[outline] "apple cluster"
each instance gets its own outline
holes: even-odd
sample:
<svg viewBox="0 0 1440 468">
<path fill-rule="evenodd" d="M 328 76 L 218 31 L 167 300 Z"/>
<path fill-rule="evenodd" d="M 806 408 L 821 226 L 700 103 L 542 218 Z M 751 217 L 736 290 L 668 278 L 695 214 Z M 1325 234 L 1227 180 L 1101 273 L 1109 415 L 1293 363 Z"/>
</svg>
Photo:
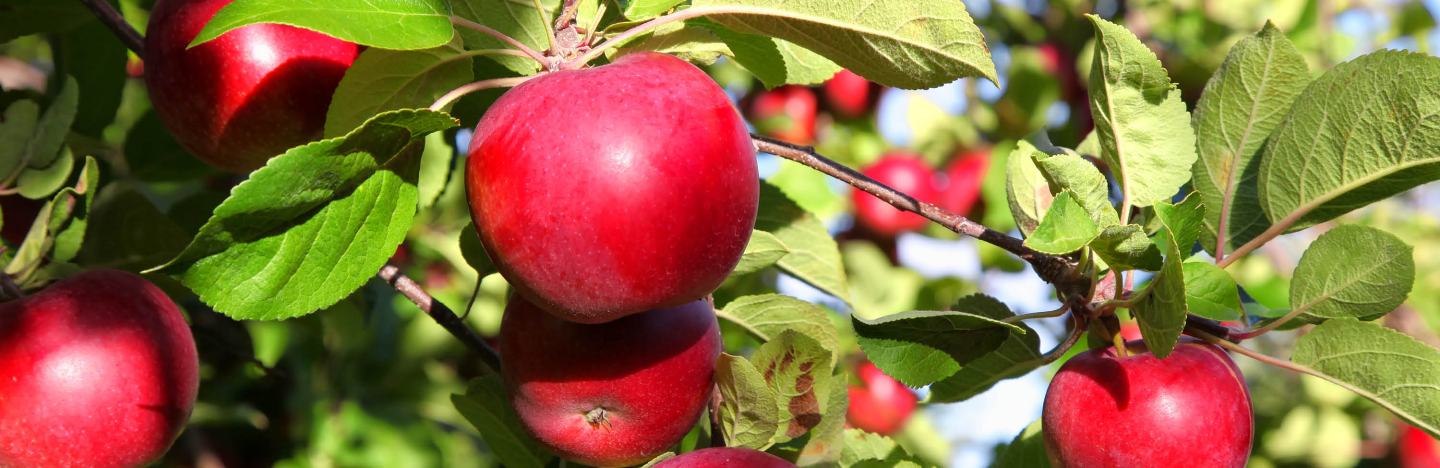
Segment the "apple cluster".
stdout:
<svg viewBox="0 0 1440 468">
<path fill-rule="evenodd" d="M 719 87 L 697 67 L 668 55 L 636 52 L 599 67 L 545 73 L 508 91 L 489 108 L 475 130 L 469 149 L 465 180 L 474 224 L 489 257 L 515 290 L 506 308 L 499 335 L 502 370 L 512 404 L 524 426 L 538 441 L 563 458 L 594 466 L 623 466 L 641 463 L 669 450 L 691 429 L 709 403 L 722 339 L 709 295 L 733 270 L 746 246 L 756 218 L 759 184 L 754 150 L 740 116 Z"/>
</svg>

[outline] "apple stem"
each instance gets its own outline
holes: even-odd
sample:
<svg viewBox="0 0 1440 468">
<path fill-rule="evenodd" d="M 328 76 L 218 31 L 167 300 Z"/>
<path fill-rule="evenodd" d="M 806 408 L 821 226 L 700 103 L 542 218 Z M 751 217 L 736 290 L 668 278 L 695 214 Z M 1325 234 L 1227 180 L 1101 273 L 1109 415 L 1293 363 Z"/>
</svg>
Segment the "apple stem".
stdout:
<svg viewBox="0 0 1440 468">
<path fill-rule="evenodd" d="M 550 25 L 545 11 L 540 0 L 532 0 L 532 4 L 539 19 L 545 30 L 545 35 L 548 41 L 549 50 L 554 51 L 556 42 L 555 37 L 555 30 Z M 570 0 L 567 0 L 566 8 L 570 7 L 574 2 Z"/>
<path fill-rule="evenodd" d="M 1055 309 L 1048 311 L 1030 313 L 1015 315 L 1000 320 L 1005 323 L 1014 323 L 1028 320 L 1058 317 L 1068 312 L 1070 308 L 1070 304 L 1068 302 Z"/>
<path fill-rule="evenodd" d="M 112 31 L 123 44 L 137 55 L 143 58 L 143 39 L 137 30 L 127 22 L 119 12 L 105 0 L 81 0 L 85 5 L 92 11 L 103 24 Z"/>
<path fill-rule="evenodd" d="M 429 108 L 431 110 L 439 111 L 445 108 L 455 101 L 467 94 L 487 89 L 506 87 L 514 87 L 538 75 L 531 76 L 500 78 L 477 81 L 460 86 L 446 93 L 436 100 Z"/>
<path fill-rule="evenodd" d="M 552 68 L 550 62 L 545 55 L 528 46 L 512 37 L 492 28 L 458 16 L 453 15 L 449 18 L 452 24 L 474 30 L 493 37 L 521 52 L 527 56 L 534 60 L 544 68 L 548 69 Z"/>
<path fill-rule="evenodd" d="M 500 368 L 499 354 L 492 348 L 472 329 L 467 326 L 457 315 L 441 302 L 437 301 L 412 279 L 400 272 L 399 267 L 392 262 L 387 262 L 376 275 L 408 299 L 472 351 L 477 354 L 486 368 L 492 372 L 497 372 Z"/>
<path fill-rule="evenodd" d="M 757 151 L 770 153 L 801 164 L 833 177 L 874 196 L 899 209 L 916 213 L 957 233 L 968 236 L 1004 249 L 1031 264 L 1042 279 L 1054 285 L 1061 296 L 1083 295 L 1090 290 L 1091 280 L 1080 274 L 1077 266 L 1070 258 L 1042 253 L 1024 246 L 1022 240 L 997 231 L 933 204 L 917 200 L 911 196 L 879 182 L 844 165 L 819 155 L 812 147 L 796 145 L 758 135 L 752 133 L 751 137 Z"/>
<path fill-rule="evenodd" d="M 1062 357 L 1076 344 L 1088 325 L 1086 322 L 1087 319 L 1079 314 L 1071 314 L 1072 324 L 1064 341 L 1063 341 L 1050 351 L 1041 356 L 1041 362 L 1044 364 L 1052 363 Z"/>
</svg>

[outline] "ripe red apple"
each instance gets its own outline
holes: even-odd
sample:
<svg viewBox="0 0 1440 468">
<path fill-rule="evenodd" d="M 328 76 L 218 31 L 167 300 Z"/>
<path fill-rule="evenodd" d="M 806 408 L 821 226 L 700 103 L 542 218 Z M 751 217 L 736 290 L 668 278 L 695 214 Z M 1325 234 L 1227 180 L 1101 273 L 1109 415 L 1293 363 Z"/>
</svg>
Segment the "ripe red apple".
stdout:
<svg viewBox="0 0 1440 468">
<path fill-rule="evenodd" d="M 0 466 L 140 466 L 163 456 L 185 424 L 196 399 L 198 383 L 198 357 L 193 337 L 178 307 L 161 290 L 135 274 L 111 270 L 95 270 L 70 277 L 28 297 L 0 305 Z"/>
<path fill-rule="evenodd" d="M 1402 422 L 1400 434 L 1397 441 L 1397 450 L 1396 457 L 1400 468 L 1440 468 L 1440 441 L 1421 430 Z"/>
<path fill-rule="evenodd" d="M 39 212 L 43 208 L 44 202 L 36 200 L 32 200 L 17 194 L 15 195 L 0 196 L 0 222 L 0 238 L 14 246 L 18 246 L 23 242 Z"/>
<path fill-rule="evenodd" d="M 692 428 L 710 400 L 715 363 L 722 345 L 714 311 L 705 299 L 678 306 L 636 314 L 603 324 L 582 324 L 560 320 L 518 296 L 512 296 L 503 317 L 498 341 L 503 375 L 510 392 L 511 402 L 526 429 L 540 442 L 563 458 L 594 466 L 626 466 L 642 463 L 670 449 Z"/>
<path fill-rule="evenodd" d="M 795 468 L 795 464 L 765 452 L 747 448 L 725 447 L 712 447 L 682 454 L 662 461 L 653 468 L 729 468 L 733 467 L 756 468 Z"/>
<path fill-rule="evenodd" d="M 847 69 L 843 69 L 822 85 L 822 91 L 826 100 L 834 113 L 842 117 L 851 118 L 861 117 L 870 111 L 874 95 L 871 83 L 864 78 Z"/>
<path fill-rule="evenodd" d="M 1046 447 L 1052 463 L 1062 467 L 1167 466 L 1244 467 L 1251 449 L 1254 423 L 1247 387 L 1238 369 L 1223 351 L 1209 344 L 1184 339 L 1166 359 L 1157 358 L 1136 341 L 1127 345 L 1134 351 L 1127 357 L 1118 357 L 1114 347 L 1091 350 L 1071 358 L 1054 376 L 1045 399 L 1042 417 Z"/>
<path fill-rule="evenodd" d="M 814 142 L 816 130 L 815 122 L 818 104 L 815 94 L 810 88 L 796 85 L 787 85 L 763 92 L 756 96 L 750 106 L 750 120 L 761 134 L 796 144 L 807 145 Z"/>
<path fill-rule="evenodd" d="M 217 11 L 232 0 L 157 0 L 150 15 L 145 42 L 144 76 L 152 102 L 162 122 L 188 150 L 212 166 L 241 174 L 262 166 L 271 157 L 321 136 L 330 100 L 339 81 L 358 55 L 358 45 L 305 29 L 279 24 L 258 24 L 241 27 L 195 48 L 185 49 Z"/>
<path fill-rule="evenodd" d="M 980 198 L 982 185 L 989 167 L 990 157 L 990 148 L 978 148 L 960 153 L 953 159 L 945 170 L 945 182 L 941 190 L 940 201 L 941 206 L 955 213 L 968 216 L 972 211 Z"/>
<path fill-rule="evenodd" d="M 922 201 L 934 202 L 939 194 L 934 181 L 934 171 L 916 154 L 903 151 L 893 151 L 882 156 L 877 162 L 862 169 L 863 174 Z M 873 196 L 857 189 L 852 189 L 851 198 L 855 208 L 856 221 L 864 228 L 883 237 L 892 237 L 903 232 L 918 230 L 926 226 L 927 220 L 918 214 L 900 210 Z"/>
<path fill-rule="evenodd" d="M 882 435 L 890 435 L 902 429 L 917 405 L 917 397 L 911 390 L 895 379 L 885 374 L 877 367 L 868 361 L 863 363 L 856 369 L 861 385 L 851 385 L 848 389 L 849 405 L 847 409 L 847 423 L 855 428 Z"/>
<path fill-rule="evenodd" d="M 601 67 L 546 73 L 510 90 L 491 106 L 477 127 L 469 151 L 466 178 L 471 210 L 480 239 L 500 272 L 528 300 L 565 319 L 585 323 L 601 323 L 641 311 L 682 305 L 708 295 L 731 273 L 748 243 L 756 214 L 759 184 L 754 150 L 741 119 L 721 89 L 700 69 L 676 58 L 656 53 L 633 53 Z"/>
</svg>

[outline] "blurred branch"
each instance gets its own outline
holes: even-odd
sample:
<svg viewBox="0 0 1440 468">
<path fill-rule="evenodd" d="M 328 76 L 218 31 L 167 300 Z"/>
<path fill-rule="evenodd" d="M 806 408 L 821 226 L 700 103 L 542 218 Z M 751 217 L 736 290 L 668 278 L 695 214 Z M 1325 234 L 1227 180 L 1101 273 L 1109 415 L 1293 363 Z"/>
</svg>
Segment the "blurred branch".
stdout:
<svg viewBox="0 0 1440 468">
<path fill-rule="evenodd" d="M 387 262 L 376 275 L 408 299 L 473 352 L 477 354 L 488 369 L 493 372 L 498 372 L 500 368 L 499 354 L 482 339 L 474 330 L 470 328 L 452 311 L 442 303 L 435 300 L 412 279 L 400 272 L 399 267 L 392 262 Z"/>
<path fill-rule="evenodd" d="M 113 32 L 124 45 L 143 59 L 143 39 L 137 30 L 127 23 L 121 14 L 106 0 L 81 0 L 87 7 L 94 12 L 98 19 Z"/>
<path fill-rule="evenodd" d="M 1063 298 L 1082 289 L 1087 293 L 1091 282 L 1081 275 L 1076 264 L 1066 257 L 1046 254 L 1025 247 L 1022 240 L 997 231 L 930 203 L 917 200 L 909 195 L 881 183 L 855 170 L 816 153 L 813 147 L 796 145 L 758 135 L 752 134 L 751 138 L 758 151 L 774 154 L 814 169 L 844 182 L 874 196 L 899 209 L 916 213 L 955 232 L 1002 248 L 1034 266 L 1041 278 L 1055 285 Z"/>
</svg>

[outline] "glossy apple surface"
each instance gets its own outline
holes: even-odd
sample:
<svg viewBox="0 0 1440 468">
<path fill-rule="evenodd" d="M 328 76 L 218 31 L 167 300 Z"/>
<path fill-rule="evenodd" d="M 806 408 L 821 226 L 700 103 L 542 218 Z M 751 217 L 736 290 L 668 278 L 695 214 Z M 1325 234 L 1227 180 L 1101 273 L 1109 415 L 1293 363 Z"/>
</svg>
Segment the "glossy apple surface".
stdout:
<svg viewBox="0 0 1440 468">
<path fill-rule="evenodd" d="M 725 447 L 713 447 L 686 453 L 664 460 L 654 466 L 654 468 L 729 468 L 733 467 L 754 468 L 795 468 L 795 464 L 768 453 L 747 448 Z"/>
<path fill-rule="evenodd" d="M 1400 427 L 1400 434 L 1397 440 L 1396 457 L 1400 468 L 1440 468 L 1440 441 L 1418 428 L 1402 423 Z"/>
<path fill-rule="evenodd" d="M 195 401 L 198 384 L 198 357 L 193 337 L 178 307 L 159 289 L 135 274 L 110 270 L 96 270 L 70 277 L 23 299 L 0 305 L 0 467 L 80 466 L 93 467 L 139 466 L 157 459 L 166 452 L 187 421 Z"/>
<path fill-rule="evenodd" d="M 885 154 L 874 163 L 862 169 L 863 174 L 922 201 L 935 202 L 939 194 L 935 182 L 935 172 L 917 154 L 897 151 Z M 851 188 L 851 199 L 855 209 L 856 220 L 864 229 L 882 236 L 891 237 L 904 232 L 922 229 L 928 221 L 918 214 L 902 211 L 868 193 Z"/>
<path fill-rule="evenodd" d="M 855 118 L 868 114 L 873 103 L 875 94 L 869 81 L 857 74 L 847 69 L 843 69 L 822 85 L 822 92 L 832 111 L 837 115 L 848 118 Z"/>
<path fill-rule="evenodd" d="M 360 52 L 357 45 L 315 32 L 281 24 L 259 24 L 240 27 L 197 47 L 185 49 L 217 11 L 232 0 L 157 0 L 151 13 L 145 39 L 144 75 L 151 99 L 161 121 L 188 150 L 212 166 L 240 174 L 262 166 L 271 157 L 321 136 L 328 107 L 337 84 Z"/>
<path fill-rule="evenodd" d="M 917 396 L 897 380 L 885 374 L 870 362 L 863 362 L 856 370 L 861 385 L 851 385 L 848 389 L 847 423 L 855 428 L 882 435 L 891 435 L 902 429 L 917 405 Z"/>
<path fill-rule="evenodd" d="M 818 110 L 818 101 L 814 91 L 807 87 L 795 85 L 787 85 L 763 92 L 754 98 L 750 107 L 750 120 L 761 134 L 792 143 L 806 145 L 814 142 L 816 131 L 816 114 Z"/>
<path fill-rule="evenodd" d="M 1042 418 L 1047 452 L 1055 467 L 1175 466 L 1245 467 L 1251 448 L 1254 422 L 1247 388 L 1238 369 L 1225 353 L 1213 345 L 1183 340 L 1165 360 L 1144 351 L 1143 344 L 1131 342 L 1132 355 L 1118 358 L 1114 346 L 1085 352 L 1067 361 L 1053 378 L 1045 398 Z"/>
<path fill-rule="evenodd" d="M 989 167 L 990 153 L 988 148 L 966 151 L 956 156 L 945 169 L 944 183 L 939 198 L 941 206 L 952 212 L 965 216 L 970 216 L 980 198 L 982 185 Z"/>
<path fill-rule="evenodd" d="M 748 242 L 757 209 L 759 184 L 754 151 L 741 119 L 721 89 L 699 69 L 677 58 L 654 53 L 633 53 L 601 67 L 544 74 L 510 90 L 491 106 L 477 127 L 470 147 L 466 175 L 471 212 L 481 240 L 500 272 L 525 298 L 569 321 L 600 323 L 641 311 L 681 305 L 703 297 L 715 289 L 734 268 Z"/>
<path fill-rule="evenodd" d="M 700 299 L 677 307 L 635 314 L 604 324 L 587 325 L 560 320 L 517 296 L 512 296 L 503 317 L 499 338 L 502 370 L 514 407 L 525 427 L 543 444 L 561 457 L 589 465 L 607 467 L 639 464 L 671 449 L 694 425 L 708 403 L 721 344 L 717 320 L 709 303 Z"/>
</svg>

